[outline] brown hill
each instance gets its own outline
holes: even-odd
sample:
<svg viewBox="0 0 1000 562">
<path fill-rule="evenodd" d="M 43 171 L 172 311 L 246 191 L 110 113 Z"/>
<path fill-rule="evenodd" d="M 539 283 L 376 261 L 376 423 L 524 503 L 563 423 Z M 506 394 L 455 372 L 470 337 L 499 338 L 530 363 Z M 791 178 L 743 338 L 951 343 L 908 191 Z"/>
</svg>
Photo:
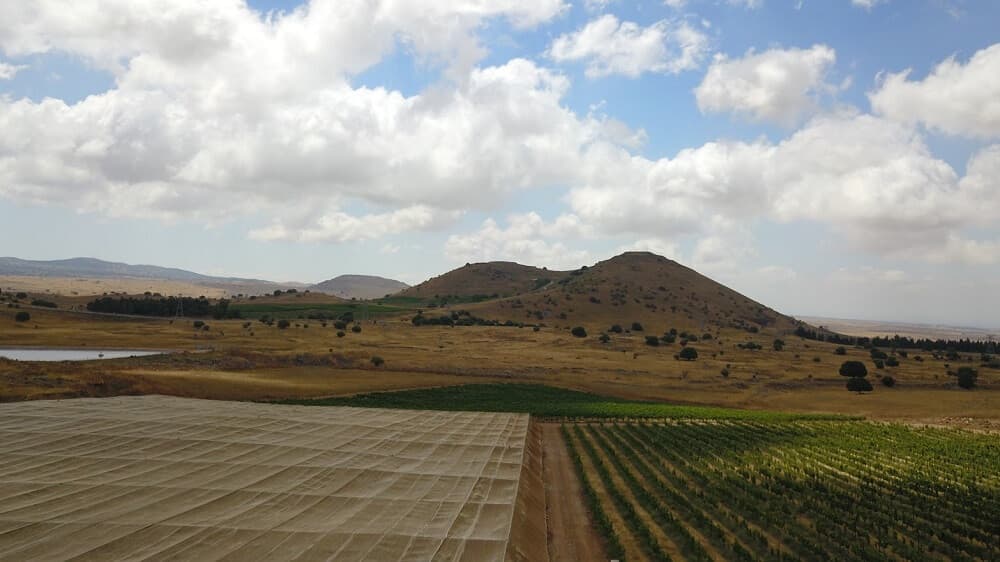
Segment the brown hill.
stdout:
<svg viewBox="0 0 1000 562">
<path fill-rule="evenodd" d="M 342 275 L 308 287 L 312 292 L 321 292 L 347 299 L 355 298 L 360 299 L 375 299 L 396 293 L 409 287 L 409 285 L 398 281 L 377 276 L 365 275 Z"/>
<path fill-rule="evenodd" d="M 556 271 L 508 262 L 489 262 L 469 264 L 428 280 L 401 292 L 400 296 L 428 299 L 443 299 L 447 297 L 460 297 L 449 300 L 461 300 L 510 297 L 542 289 L 569 276 L 569 272 Z"/>
<path fill-rule="evenodd" d="M 672 260 L 646 252 L 629 252 L 596 264 L 570 272 L 559 272 L 552 282 L 535 290 L 524 290 L 525 283 L 508 283 L 509 287 L 519 286 L 523 291 L 510 297 L 470 304 L 450 306 L 452 310 L 461 308 L 480 318 L 564 326 L 579 325 L 603 331 L 616 323 L 628 331 L 634 322 L 641 323 L 646 333 L 658 335 L 671 328 L 701 333 L 720 328 L 733 328 L 782 332 L 792 331 L 800 323 Z M 477 287 L 469 276 L 465 274 L 463 288 L 470 293 L 495 290 L 496 282 L 485 289 Z M 451 286 L 450 273 L 435 279 L 439 286 Z M 476 264 L 479 270 L 488 271 L 499 269 L 491 264 Z M 510 264 L 501 264 L 503 271 L 511 270 Z M 528 270 L 543 271 L 522 266 L 526 278 Z"/>
</svg>

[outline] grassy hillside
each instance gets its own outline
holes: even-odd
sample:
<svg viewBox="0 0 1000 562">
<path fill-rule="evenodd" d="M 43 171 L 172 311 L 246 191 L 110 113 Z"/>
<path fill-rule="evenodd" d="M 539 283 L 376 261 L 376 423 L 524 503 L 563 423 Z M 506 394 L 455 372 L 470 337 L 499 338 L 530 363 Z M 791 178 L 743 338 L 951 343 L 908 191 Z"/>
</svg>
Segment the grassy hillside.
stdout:
<svg viewBox="0 0 1000 562">
<path fill-rule="evenodd" d="M 407 289 L 410 285 L 394 280 L 376 276 L 364 275 L 341 275 L 311 286 L 310 290 L 314 292 L 320 292 L 347 299 L 372 299 L 381 298 L 398 292 Z"/>
<path fill-rule="evenodd" d="M 555 271 L 509 262 L 490 262 L 469 264 L 431 279 L 401 292 L 400 296 L 448 302 L 466 302 L 513 296 L 536 291 L 568 277 L 570 272 Z"/>
<path fill-rule="evenodd" d="M 657 336 L 672 328 L 699 333 L 725 328 L 787 332 L 797 325 L 796 320 L 778 312 L 667 258 L 644 252 L 629 252 L 589 267 L 574 271 L 538 290 L 466 307 L 477 316 L 522 322 L 542 322 L 552 325 L 581 325 L 603 331 L 616 324 L 628 331 L 634 322 L 640 323 L 646 333 Z"/>
</svg>

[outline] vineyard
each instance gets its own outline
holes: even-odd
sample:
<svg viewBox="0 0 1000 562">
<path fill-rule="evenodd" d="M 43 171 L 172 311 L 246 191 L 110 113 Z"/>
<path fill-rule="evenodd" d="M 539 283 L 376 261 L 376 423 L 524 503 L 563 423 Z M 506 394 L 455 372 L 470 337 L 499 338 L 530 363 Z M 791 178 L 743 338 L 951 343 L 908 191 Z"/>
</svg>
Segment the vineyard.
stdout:
<svg viewBox="0 0 1000 562">
<path fill-rule="evenodd" d="M 566 424 L 561 429 L 582 484 L 595 525 L 604 538 L 609 558 L 623 560 L 831 560 L 942 560 L 973 561 L 1000 560 L 1000 438 L 956 430 L 915 429 L 904 426 L 845 421 L 674 420 L 669 422 Z"/>
</svg>

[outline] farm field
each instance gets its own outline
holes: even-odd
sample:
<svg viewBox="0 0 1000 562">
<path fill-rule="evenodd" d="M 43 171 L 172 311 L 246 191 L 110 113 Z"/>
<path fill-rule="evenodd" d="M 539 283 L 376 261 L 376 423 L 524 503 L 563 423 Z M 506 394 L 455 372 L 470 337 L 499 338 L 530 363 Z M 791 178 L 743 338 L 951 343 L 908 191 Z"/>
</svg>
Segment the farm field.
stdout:
<svg viewBox="0 0 1000 562">
<path fill-rule="evenodd" d="M 906 426 L 847 421 L 802 421 L 683 420 L 671 422 L 566 424 L 561 427 L 596 525 L 604 537 L 609 557 L 624 560 L 902 560 L 996 560 L 1000 555 L 1000 443 L 995 437 L 948 429 L 913 429 Z"/>
<path fill-rule="evenodd" d="M 541 495 L 537 440 L 530 438 L 528 415 L 512 414 L 297 407 L 150 396 L 27 402 L 0 405 L 0 560 L 145 558 L 207 560 L 427 560 L 538 560 L 544 558 L 544 505 L 531 503 Z"/>
<path fill-rule="evenodd" d="M 958 362 L 915 351 L 899 359 L 899 365 L 876 369 L 866 349 L 848 346 L 842 356 L 835 353 L 837 345 L 782 334 L 786 346 L 779 352 L 770 347 L 775 334 L 754 334 L 732 329 L 717 329 L 712 339 L 690 344 L 700 352 L 696 362 L 673 359 L 680 345 L 646 346 L 643 332 L 613 334 L 605 344 L 596 337 L 574 338 L 565 326 L 548 326 L 538 329 L 497 326 L 413 326 L 406 315 L 357 323 L 361 331 L 338 330 L 333 322 L 294 318 L 286 330 L 254 320 L 203 320 L 211 329 L 195 329 L 195 319 L 115 317 L 55 309 L 27 308 L 0 311 L 0 344 L 15 347 L 162 349 L 193 352 L 157 357 L 97 362 L 25 364 L 0 360 L 0 400 L 149 393 L 219 399 L 318 398 L 377 391 L 489 382 L 542 384 L 631 400 L 659 401 L 674 404 L 788 411 L 798 413 L 836 413 L 880 419 L 995 427 L 1000 409 L 999 370 L 979 364 L 979 355 L 963 354 Z M 837 369 L 845 359 L 866 362 L 875 390 L 863 395 L 847 392 Z M 976 390 L 961 390 L 947 373 L 958 365 L 970 365 L 980 371 Z M 877 382 L 882 373 L 895 377 L 896 386 L 888 389 Z M 30 310 L 31 322 L 14 322 L 16 310 Z M 662 333 L 669 324 L 647 325 L 647 332 Z M 376 355 L 385 362 L 376 367 L 371 361 Z M 746 349 L 751 341 L 762 349 Z"/>
</svg>

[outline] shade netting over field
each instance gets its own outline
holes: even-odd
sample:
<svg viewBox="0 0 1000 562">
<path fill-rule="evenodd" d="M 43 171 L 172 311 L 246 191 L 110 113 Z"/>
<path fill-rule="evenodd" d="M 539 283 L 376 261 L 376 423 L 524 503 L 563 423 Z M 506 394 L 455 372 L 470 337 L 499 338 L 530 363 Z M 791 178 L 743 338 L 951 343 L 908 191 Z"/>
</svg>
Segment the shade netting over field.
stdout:
<svg viewBox="0 0 1000 562">
<path fill-rule="evenodd" d="M 352 560 L 502 560 L 507 547 L 529 421 L 527 415 L 285 406 L 148 396 L 27 402 L 0 405 L 0 559 L 26 559 Z"/>
</svg>

